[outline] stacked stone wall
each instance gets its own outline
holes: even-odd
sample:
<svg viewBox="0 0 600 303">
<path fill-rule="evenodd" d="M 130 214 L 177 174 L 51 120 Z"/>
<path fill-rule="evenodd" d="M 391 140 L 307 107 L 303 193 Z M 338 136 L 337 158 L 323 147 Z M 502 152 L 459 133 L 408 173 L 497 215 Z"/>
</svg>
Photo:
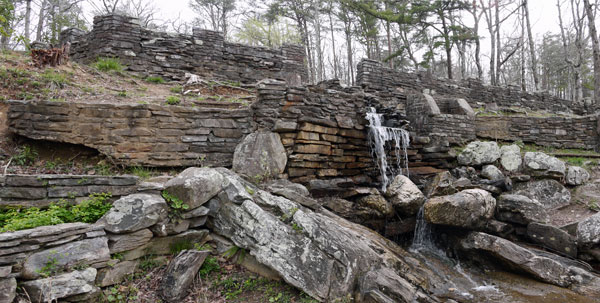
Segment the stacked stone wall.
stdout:
<svg viewBox="0 0 600 303">
<path fill-rule="evenodd" d="M 66 31 L 61 39 L 67 41 L 73 40 L 70 50 L 72 59 L 88 63 L 99 57 L 117 57 L 126 65 L 128 70 L 144 75 L 160 76 L 169 79 L 183 79 L 186 72 L 198 74 L 203 77 L 250 83 L 266 78 L 282 79 L 292 84 L 299 85 L 307 81 L 307 71 L 304 65 L 304 51 L 301 46 L 286 45 L 278 49 L 248 46 L 224 41 L 222 33 L 206 30 L 194 29 L 193 35 L 174 34 L 152 31 L 141 27 L 137 19 L 118 15 L 95 16 L 93 30 L 85 35 L 79 34 L 75 37 L 67 37 L 73 31 Z"/>
<path fill-rule="evenodd" d="M 512 141 L 520 141 L 532 143 L 543 146 L 550 146 L 560 148 L 591 149 L 596 149 L 598 146 L 598 116 L 594 115 L 593 116 L 573 117 L 541 117 L 507 116 L 480 116 L 475 119 L 474 124 L 474 128 L 478 137 L 482 138 Z"/>
<path fill-rule="evenodd" d="M 0 206 L 39 207 L 45 207 L 54 202 L 64 201 L 69 202 L 77 202 L 86 199 L 90 194 L 97 193 L 110 193 L 114 199 L 136 192 L 138 183 L 138 178 L 134 176 L 114 176 L 78 175 L 10 175 L 0 176 Z"/>
<path fill-rule="evenodd" d="M 166 106 L 146 104 L 114 104 L 104 103 L 100 104 L 10 101 L 9 117 L 10 129 L 13 133 L 34 139 L 79 144 L 96 149 L 120 164 L 154 166 L 231 166 L 234 149 L 244 136 L 253 131 L 252 116 L 250 109 L 205 108 L 178 106 Z"/>
<path fill-rule="evenodd" d="M 577 114 L 585 114 L 589 111 L 583 103 L 558 98 L 545 93 L 532 93 L 522 92 L 518 88 L 493 86 L 485 85 L 480 81 L 473 79 L 457 81 L 432 77 L 425 73 L 408 73 L 384 67 L 380 62 L 372 60 L 362 60 L 357 66 L 357 83 L 363 87 L 366 91 L 380 95 L 389 95 L 395 93 L 412 94 L 427 91 L 435 97 L 440 96 L 446 98 L 463 98 L 474 108 L 478 108 L 490 103 L 495 103 L 499 106 L 508 107 L 513 106 L 555 112 L 571 112 Z"/>
</svg>

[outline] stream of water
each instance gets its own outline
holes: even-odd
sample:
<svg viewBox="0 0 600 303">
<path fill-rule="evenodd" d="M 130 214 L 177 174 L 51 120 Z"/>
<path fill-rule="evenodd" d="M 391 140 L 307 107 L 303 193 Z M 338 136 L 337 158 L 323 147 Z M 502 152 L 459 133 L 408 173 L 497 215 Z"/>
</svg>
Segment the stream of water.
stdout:
<svg viewBox="0 0 600 303">
<path fill-rule="evenodd" d="M 385 192 L 390 180 L 396 176 L 402 174 L 409 175 L 407 149 L 410 144 L 410 139 L 408 131 L 398 128 L 383 126 L 384 119 L 382 114 L 377 113 L 375 108 L 371 107 L 365 117 L 369 122 L 369 140 L 372 155 L 375 159 L 380 171 L 382 187 L 382 191 Z M 388 163 L 386 148 L 386 142 L 391 142 L 390 146 L 394 149 L 396 163 Z M 402 160 L 404 160 L 405 168 L 402 167 Z"/>
</svg>

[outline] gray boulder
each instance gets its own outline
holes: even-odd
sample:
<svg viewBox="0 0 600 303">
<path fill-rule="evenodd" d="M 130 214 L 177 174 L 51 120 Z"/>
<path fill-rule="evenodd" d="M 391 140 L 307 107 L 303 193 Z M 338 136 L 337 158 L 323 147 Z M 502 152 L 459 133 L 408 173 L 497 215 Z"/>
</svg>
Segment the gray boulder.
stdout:
<svg viewBox="0 0 600 303">
<path fill-rule="evenodd" d="M 162 298 L 169 302 L 180 302 L 187 294 L 187 290 L 192 283 L 198 271 L 206 258 L 210 253 L 209 251 L 183 250 L 176 257 L 171 260 L 162 279 L 159 290 Z"/>
<path fill-rule="evenodd" d="M 528 152 L 524 154 L 523 164 L 525 169 L 532 174 L 538 176 L 542 176 L 560 178 L 565 176 L 566 167 L 564 162 L 555 157 L 553 157 L 541 152 Z"/>
<path fill-rule="evenodd" d="M 375 211 L 376 215 L 375 217 L 380 218 L 389 217 L 394 214 L 394 208 L 391 203 L 390 203 L 380 194 L 378 190 L 374 189 L 374 193 L 367 195 L 359 197 L 356 201 L 358 205 L 368 209 L 371 209 Z"/>
<path fill-rule="evenodd" d="M 589 180 L 590 176 L 589 172 L 585 169 L 581 167 L 575 166 L 569 166 L 567 170 L 565 181 L 568 185 L 578 186 L 583 184 L 587 182 Z"/>
<path fill-rule="evenodd" d="M 517 270 L 523 271 L 542 281 L 563 287 L 569 286 L 573 281 L 568 267 L 553 259 L 539 255 L 529 250 L 502 238 L 479 232 L 471 232 L 460 244 L 463 250 L 476 250 L 488 252 L 494 257 L 513 266 Z"/>
<path fill-rule="evenodd" d="M 274 177 L 284 172 L 287 162 L 287 155 L 279 134 L 271 132 L 255 132 L 246 136 L 238 145 L 235 150 L 234 154 L 232 167 L 234 171 L 252 178 L 256 178 L 259 182 L 269 178 Z"/>
<path fill-rule="evenodd" d="M 12 303 L 13 301 L 16 296 L 17 282 L 15 278 L 13 277 L 9 277 L 11 278 L 0 278 L 0 303 Z"/>
<path fill-rule="evenodd" d="M 529 224 L 527 227 L 527 234 L 532 241 L 541 245 L 554 251 L 560 252 L 561 254 L 575 258 L 577 257 L 577 245 L 574 237 L 573 237 L 566 232 L 553 226 L 534 222 Z"/>
<path fill-rule="evenodd" d="M 466 228 L 471 229 L 476 229 L 484 227 L 489 220 L 493 217 L 496 201 L 489 192 L 479 189 L 468 189 L 452 195 L 431 198 L 424 204 L 424 216 L 425 220 L 433 224 L 446 225 Z"/>
<path fill-rule="evenodd" d="M 46 266 L 51 263 L 54 270 L 59 270 L 76 266 L 102 264 L 110 259 L 110 255 L 106 237 L 98 237 L 98 238 L 86 239 L 69 243 L 54 247 L 34 253 L 27 257 L 24 262 L 21 277 L 25 279 L 35 279 L 40 277 L 44 274 L 52 274 L 52 272 L 43 273 Z"/>
<path fill-rule="evenodd" d="M 485 165 L 482 169 L 481 175 L 485 178 L 492 181 L 496 181 L 503 180 L 505 177 L 501 170 L 496 167 L 497 166 L 491 165 Z"/>
<path fill-rule="evenodd" d="M 99 270 L 96 278 L 95 283 L 97 286 L 104 287 L 121 283 L 127 276 L 135 272 L 139 262 L 138 259 L 134 261 L 123 261 Z"/>
<path fill-rule="evenodd" d="M 545 179 L 543 180 L 536 180 L 523 183 L 518 183 L 515 187 L 515 189 L 510 193 L 525 196 L 533 200 L 536 200 L 542 204 L 544 208 L 548 210 L 557 208 L 568 205 L 571 199 L 571 195 L 570 191 L 557 181 L 550 179 Z"/>
<path fill-rule="evenodd" d="M 496 208 L 496 216 L 498 220 L 513 223 L 525 225 L 531 222 L 546 222 L 548 219 L 548 213 L 542 204 L 538 201 L 522 195 L 510 194 L 503 194 L 497 199 Z"/>
<path fill-rule="evenodd" d="M 396 280 L 412 286 L 404 290 L 402 294 L 406 301 L 413 301 L 420 297 L 429 297 L 413 284 L 418 280 L 394 269 L 406 266 L 412 268 L 421 267 L 421 264 L 412 264 L 399 257 L 400 251 L 398 247 L 390 248 L 391 243 L 367 228 L 349 222 L 323 209 L 319 212 L 313 212 L 286 198 L 275 196 L 258 189 L 251 199 L 239 204 L 222 199 L 220 209 L 213 219 L 213 232 L 231 240 L 237 246 L 245 249 L 261 263 L 276 271 L 286 282 L 301 289 L 319 301 L 333 301 L 360 290 L 355 282 L 370 271 L 383 267 L 390 268 L 392 277 Z M 393 292 L 402 290 L 389 290 L 380 288 L 383 295 L 393 296 Z M 427 269 L 419 269 L 423 276 L 428 278 Z M 287 220 L 281 220 L 281 216 L 286 216 Z M 375 283 L 369 287 L 378 287 Z"/>
<path fill-rule="evenodd" d="M 500 163 L 505 170 L 511 172 L 518 171 L 522 163 L 522 158 L 519 146 L 514 144 L 512 145 L 505 145 L 500 148 L 501 155 L 500 159 Z"/>
<path fill-rule="evenodd" d="M 388 187 L 384 195 L 385 195 L 393 206 L 396 212 L 403 215 L 410 216 L 415 215 L 424 203 L 425 199 L 424 195 L 412 181 L 407 177 L 399 174 Z"/>
<path fill-rule="evenodd" d="M 113 203 L 113 207 L 101 218 L 105 225 L 105 230 L 114 233 L 128 233 L 137 231 L 149 227 L 166 218 L 168 214 L 168 206 L 163 198 L 157 195 L 149 194 L 133 194 L 121 198 Z"/>
<path fill-rule="evenodd" d="M 577 235 L 578 245 L 581 247 L 590 247 L 596 244 L 600 243 L 600 213 L 596 213 L 578 223 L 577 228 Z"/>
<path fill-rule="evenodd" d="M 185 170 L 169 181 L 165 185 L 165 190 L 170 194 L 180 199 L 189 206 L 189 209 L 194 209 L 202 205 L 208 201 L 224 188 L 227 184 L 227 182 L 221 173 L 213 169 L 192 167 Z"/>
<path fill-rule="evenodd" d="M 82 271 L 75 271 L 53 277 L 30 281 L 22 283 L 23 287 L 27 292 L 33 302 L 52 302 L 58 299 L 91 292 L 95 290 L 94 282 L 96 277 L 97 272 L 95 268 L 88 268 Z"/>
<path fill-rule="evenodd" d="M 478 166 L 484 164 L 488 164 L 493 163 L 501 156 L 500 149 L 496 142 L 491 141 L 487 142 L 477 141 L 469 143 L 457 157 L 458 163 L 462 165 Z"/>
</svg>

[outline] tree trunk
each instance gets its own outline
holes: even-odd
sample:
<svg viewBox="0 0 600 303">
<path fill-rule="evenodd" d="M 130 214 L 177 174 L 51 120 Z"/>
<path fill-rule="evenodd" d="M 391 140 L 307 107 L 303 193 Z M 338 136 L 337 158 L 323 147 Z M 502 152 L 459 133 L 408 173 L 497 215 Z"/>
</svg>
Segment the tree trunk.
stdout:
<svg viewBox="0 0 600 303">
<path fill-rule="evenodd" d="M 48 3 L 46 2 L 49 0 L 43 0 L 41 5 L 40 6 L 40 10 L 38 16 L 38 21 L 36 33 L 36 41 L 41 41 L 42 39 L 42 34 L 44 25 L 45 15 L 45 10 Z"/>
<path fill-rule="evenodd" d="M 501 52 L 502 48 L 500 32 L 500 22 L 499 5 L 499 1 L 495 1 L 495 23 L 496 45 L 496 67 L 495 71 L 496 75 L 495 74 L 496 84 L 498 85 L 500 81 L 499 82 L 500 78 L 501 62 Z"/>
<path fill-rule="evenodd" d="M 525 92 L 527 90 L 526 85 L 526 81 L 525 76 L 526 78 L 525 57 L 525 45 L 524 41 L 525 31 L 525 13 L 523 12 L 521 16 L 521 20 L 520 21 L 521 25 L 520 44 L 520 69 L 521 75 L 520 79 L 521 85 L 521 90 Z M 523 5 L 523 10 L 525 10 L 524 7 Z"/>
<path fill-rule="evenodd" d="M 589 0 L 584 0 L 585 9 L 588 21 L 589 30 L 592 41 L 593 53 L 594 75 L 594 102 L 597 110 L 600 105 L 600 45 L 598 35 L 596 29 L 594 16 L 591 5 Z"/>
<path fill-rule="evenodd" d="M 330 29 L 331 33 L 332 45 L 333 65 L 334 73 L 334 78 L 337 79 L 338 77 L 338 66 L 337 62 L 336 49 L 334 31 L 334 30 L 332 18 L 333 5 L 331 0 L 330 3 L 330 8 L 328 16 L 329 16 Z"/>
<path fill-rule="evenodd" d="M 30 34 L 31 5 L 32 0 L 26 0 L 26 5 L 25 18 L 24 23 L 25 21 L 24 30 L 24 36 L 27 44 L 28 42 L 29 44 Z"/>
<path fill-rule="evenodd" d="M 351 29 L 351 24 L 348 24 L 348 27 L 347 27 L 345 32 L 346 36 L 347 52 L 347 56 L 349 72 L 351 81 L 349 85 L 354 85 L 355 81 L 354 77 L 353 60 L 352 42 Z"/>
<path fill-rule="evenodd" d="M 537 61 L 535 51 L 535 46 L 532 34 L 530 20 L 527 0 L 523 0 L 523 11 L 525 16 L 528 35 L 529 41 L 529 46 L 532 72 L 534 83 L 535 90 L 538 90 L 539 85 L 539 81 L 537 67 Z"/>
</svg>

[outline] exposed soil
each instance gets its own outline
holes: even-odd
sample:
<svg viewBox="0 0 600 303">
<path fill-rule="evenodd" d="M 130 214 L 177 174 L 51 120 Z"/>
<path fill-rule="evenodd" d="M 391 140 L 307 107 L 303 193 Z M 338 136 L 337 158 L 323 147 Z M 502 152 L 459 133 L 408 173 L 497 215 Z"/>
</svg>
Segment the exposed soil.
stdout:
<svg viewBox="0 0 600 303">
<path fill-rule="evenodd" d="M 585 185 L 579 186 L 571 190 L 571 204 L 556 210 L 550 213 L 549 223 L 555 226 L 563 226 L 580 221 L 600 211 L 600 167 L 596 166 L 588 169 L 590 173 L 590 180 Z"/>
</svg>

